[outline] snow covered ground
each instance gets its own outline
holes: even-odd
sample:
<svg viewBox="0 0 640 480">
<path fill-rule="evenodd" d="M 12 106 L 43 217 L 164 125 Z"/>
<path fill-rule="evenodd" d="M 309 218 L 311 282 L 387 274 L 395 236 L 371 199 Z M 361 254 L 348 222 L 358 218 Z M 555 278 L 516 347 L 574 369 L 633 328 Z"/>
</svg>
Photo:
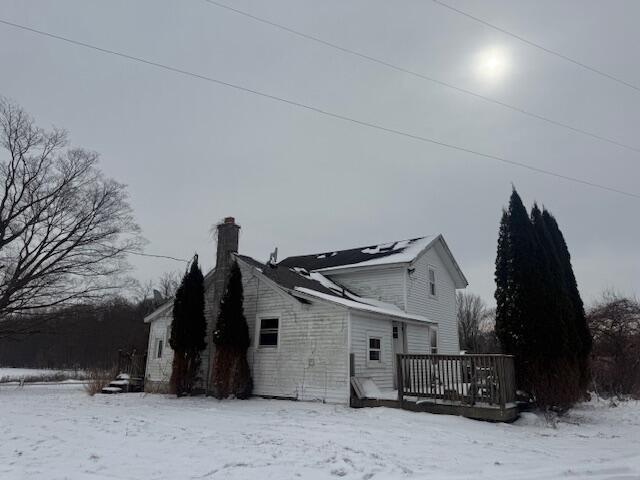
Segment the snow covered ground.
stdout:
<svg viewBox="0 0 640 480">
<path fill-rule="evenodd" d="M 459 418 L 381 408 L 356 410 L 341 406 L 273 400 L 223 401 L 200 397 L 178 399 L 165 395 L 131 394 L 88 396 L 79 385 L 29 386 L 0 386 L 0 479 L 281 479 L 298 478 L 399 479 L 560 479 L 621 480 L 640 479 L 640 402 L 622 403 L 611 409 L 606 402 L 594 402 L 578 407 L 554 428 L 533 414 L 527 414 L 515 424 L 494 424 Z"/>
</svg>

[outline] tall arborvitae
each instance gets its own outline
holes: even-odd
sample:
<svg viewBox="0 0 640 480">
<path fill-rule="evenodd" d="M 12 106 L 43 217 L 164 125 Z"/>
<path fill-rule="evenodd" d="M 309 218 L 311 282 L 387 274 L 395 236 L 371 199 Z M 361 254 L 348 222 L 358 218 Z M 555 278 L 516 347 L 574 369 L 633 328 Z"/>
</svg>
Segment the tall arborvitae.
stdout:
<svg viewBox="0 0 640 480">
<path fill-rule="evenodd" d="M 592 339 L 586 318 L 584 307 L 577 285 L 571 262 L 570 254 L 564 237 L 553 215 L 545 209 L 542 214 L 543 220 L 555 246 L 559 261 L 560 267 L 560 271 L 573 311 L 573 331 L 575 335 L 573 343 L 573 347 L 576 353 L 579 369 L 579 385 L 581 390 L 585 393 L 590 381 L 590 371 L 589 360 L 592 347 Z"/>
<path fill-rule="evenodd" d="M 500 228 L 496 264 L 496 331 L 504 352 L 515 354 L 518 386 L 534 395 L 542 408 L 554 406 L 564 407 L 575 401 L 577 388 L 575 358 L 572 352 L 569 331 L 572 324 L 573 312 L 560 271 L 560 260 L 550 233 L 543 222 L 540 210 L 535 205 L 530 218 L 517 192 L 513 189 L 508 209 L 503 212 Z"/>
<path fill-rule="evenodd" d="M 174 352 L 174 358 L 172 367 L 171 384 L 172 389 L 178 396 L 193 393 L 197 387 L 198 375 L 200 364 L 201 351 L 205 348 L 206 324 L 204 313 L 204 278 L 198 263 L 198 256 L 195 255 L 189 270 L 184 276 L 174 298 L 173 319 L 171 326 L 171 336 L 169 342 Z"/>
<path fill-rule="evenodd" d="M 498 245 L 498 251 L 496 263 L 496 280 L 497 284 L 496 297 L 497 304 L 496 313 L 496 332 L 505 353 L 515 354 L 518 382 L 521 388 L 532 390 L 530 371 L 537 352 L 542 347 L 536 326 L 542 314 L 542 310 L 539 299 L 543 291 L 542 273 L 536 266 L 536 237 L 528 214 L 518 193 L 513 189 L 508 208 L 503 214 Z"/>
<path fill-rule="evenodd" d="M 213 339 L 216 346 L 214 365 L 214 387 L 217 398 L 225 398 L 231 396 L 242 399 L 248 398 L 251 394 L 253 385 L 247 358 L 247 349 L 250 344 L 250 340 L 247 322 L 243 310 L 243 289 L 241 271 L 236 261 L 231 268 L 226 290 L 221 301 L 216 327 Z"/>
<path fill-rule="evenodd" d="M 544 274 L 544 284 L 545 294 L 539 298 L 544 312 L 539 321 L 539 333 L 545 340 L 535 362 L 536 398 L 543 405 L 551 405 L 561 407 L 569 406 L 580 398 L 579 380 L 580 376 L 575 347 L 576 338 L 574 312 L 565 283 L 555 243 L 538 206 L 534 204 L 531 215 L 532 222 L 539 246 L 537 263 Z"/>
</svg>

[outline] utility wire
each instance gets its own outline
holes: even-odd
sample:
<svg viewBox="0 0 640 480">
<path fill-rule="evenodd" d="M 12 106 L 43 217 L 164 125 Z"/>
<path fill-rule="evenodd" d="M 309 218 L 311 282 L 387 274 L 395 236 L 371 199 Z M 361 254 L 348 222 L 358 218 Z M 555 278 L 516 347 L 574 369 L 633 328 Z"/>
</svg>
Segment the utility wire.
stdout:
<svg viewBox="0 0 640 480">
<path fill-rule="evenodd" d="M 0 19 L 0 23 L 26 31 L 111 55 L 116 56 L 187 76 L 203 80 L 294 106 L 326 116 L 381 131 L 467 153 L 506 164 L 526 169 L 538 173 L 576 183 L 620 194 L 626 196 L 640 199 L 640 193 L 629 192 L 605 185 L 543 169 L 529 164 L 482 152 L 430 138 L 391 128 L 339 114 L 313 106 L 221 80 L 174 67 L 124 53 L 104 48 L 8 21 Z"/>
<path fill-rule="evenodd" d="M 424 74 L 419 73 L 349 48 L 344 47 L 315 36 L 310 35 L 283 25 L 235 8 L 213 0 L 203 0 L 210 4 L 246 17 L 258 22 L 269 25 L 297 36 L 323 45 L 350 55 L 356 56 L 366 60 L 421 79 L 426 80 L 446 88 L 451 89 L 500 106 L 550 124 L 612 144 L 625 149 L 640 153 L 640 148 L 629 145 L 571 125 L 527 110 L 507 103 L 452 84 Z"/>
<path fill-rule="evenodd" d="M 581 62 L 568 56 L 527 39 L 519 35 L 491 23 L 452 6 L 440 0 L 431 0 L 435 3 L 441 6 L 504 34 L 512 37 L 528 45 L 536 48 L 567 61 L 608 79 L 640 92 L 640 87 L 604 71 Z"/>
<path fill-rule="evenodd" d="M 188 263 L 190 262 L 190 260 L 182 259 L 170 256 L 161 255 L 155 254 L 150 254 L 128 250 L 122 250 L 124 253 L 141 256 L 166 259 Z"/>
</svg>

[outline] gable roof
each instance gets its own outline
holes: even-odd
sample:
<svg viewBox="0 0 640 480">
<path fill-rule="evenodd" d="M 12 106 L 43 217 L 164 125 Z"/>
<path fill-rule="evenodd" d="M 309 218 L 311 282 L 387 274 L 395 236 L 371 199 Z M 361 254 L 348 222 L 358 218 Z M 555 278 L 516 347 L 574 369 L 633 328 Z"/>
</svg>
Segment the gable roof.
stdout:
<svg viewBox="0 0 640 480">
<path fill-rule="evenodd" d="M 434 239 L 433 235 L 405 240 L 401 240 L 377 245 L 372 245 L 344 250 L 327 252 L 315 254 L 289 257 L 278 263 L 289 267 L 302 267 L 309 271 L 358 266 L 394 264 L 395 263 L 408 263 L 415 259 L 428 245 Z"/>
<path fill-rule="evenodd" d="M 372 267 L 401 264 L 411 264 L 424 252 L 435 246 L 454 280 L 456 288 L 465 288 L 468 284 L 467 280 L 441 234 L 439 234 L 382 244 L 337 251 L 308 255 L 287 257 L 278 264 L 290 267 L 300 267 L 309 271 L 320 272 L 328 274 L 353 268 Z"/>
<path fill-rule="evenodd" d="M 429 323 L 436 323 L 423 316 L 406 313 L 397 306 L 374 299 L 363 298 L 358 296 L 344 287 L 317 272 L 312 272 L 300 267 L 289 267 L 281 264 L 264 264 L 248 256 L 236 254 L 236 258 L 254 268 L 262 275 L 299 300 L 308 301 L 309 297 L 313 299 L 331 302 L 340 306 L 355 310 Z"/>
</svg>

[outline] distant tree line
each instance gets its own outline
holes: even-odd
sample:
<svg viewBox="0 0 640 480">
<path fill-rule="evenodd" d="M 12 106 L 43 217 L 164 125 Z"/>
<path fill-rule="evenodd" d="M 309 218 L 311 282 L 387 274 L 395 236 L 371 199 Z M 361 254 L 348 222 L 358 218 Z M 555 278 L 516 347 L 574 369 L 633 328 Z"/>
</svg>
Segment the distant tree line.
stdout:
<svg viewBox="0 0 640 480">
<path fill-rule="evenodd" d="M 90 305 L 75 305 L 40 314 L 37 319 L 29 318 L 29 331 L 25 334 L 21 329 L 24 323 L 18 316 L 4 325 L 5 334 L 0 340 L 0 366 L 65 369 L 78 368 L 92 368 L 107 369 L 112 368 L 117 361 L 118 350 L 143 352 L 147 350 L 148 334 L 148 324 L 143 323 L 143 319 L 155 306 L 152 300 L 133 301 L 118 298 Z M 8 333 L 14 327 L 15 334 Z"/>
</svg>

